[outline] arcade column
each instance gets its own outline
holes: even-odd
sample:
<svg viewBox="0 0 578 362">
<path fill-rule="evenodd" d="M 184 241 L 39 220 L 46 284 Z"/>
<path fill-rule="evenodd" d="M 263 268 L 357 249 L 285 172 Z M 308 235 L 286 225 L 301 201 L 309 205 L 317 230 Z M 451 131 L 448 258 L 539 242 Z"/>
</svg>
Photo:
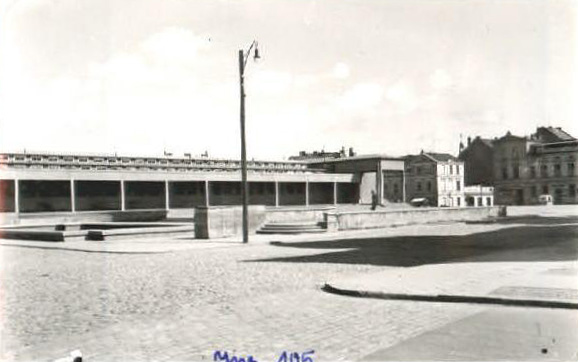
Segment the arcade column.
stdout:
<svg viewBox="0 0 578 362">
<path fill-rule="evenodd" d="M 168 211 L 170 207 L 170 200 L 169 185 L 169 181 L 167 180 L 165 180 L 165 210 L 167 210 Z"/>
<path fill-rule="evenodd" d="M 21 213 L 20 212 L 19 202 L 20 200 L 19 181 L 20 180 L 16 179 L 14 181 L 14 212 L 17 214 Z"/>
<path fill-rule="evenodd" d="M 402 200 L 405 204 L 406 200 L 406 181 L 405 170 L 402 170 Z"/>
<path fill-rule="evenodd" d="M 383 203 L 383 172 L 381 160 L 378 160 L 377 168 L 376 173 L 376 194 L 379 205 Z"/>
<path fill-rule="evenodd" d="M 125 211 L 126 210 L 126 206 L 125 187 L 125 181 L 123 180 L 120 181 L 121 200 L 121 211 Z"/>
<path fill-rule="evenodd" d="M 76 208 L 75 189 L 75 183 L 74 179 L 71 179 L 70 182 L 70 190 L 71 208 L 71 212 L 76 212 Z"/>
<path fill-rule="evenodd" d="M 339 183 L 335 182 L 333 184 L 333 204 L 336 205 L 338 204 L 338 194 L 337 190 L 338 184 Z"/>
</svg>

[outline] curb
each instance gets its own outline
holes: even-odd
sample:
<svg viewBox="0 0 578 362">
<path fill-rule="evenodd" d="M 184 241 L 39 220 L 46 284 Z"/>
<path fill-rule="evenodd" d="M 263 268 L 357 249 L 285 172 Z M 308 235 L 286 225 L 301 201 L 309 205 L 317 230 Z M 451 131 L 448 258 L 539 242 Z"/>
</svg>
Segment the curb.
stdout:
<svg viewBox="0 0 578 362">
<path fill-rule="evenodd" d="M 418 294 L 406 294 L 366 291 L 352 290 L 337 288 L 327 283 L 320 288 L 326 292 L 339 295 L 364 298 L 391 300 L 405 300 L 431 302 L 454 303 L 484 304 L 489 305 L 521 306 L 530 307 L 564 309 L 578 309 L 578 303 L 571 302 L 553 301 L 544 300 L 522 299 L 503 298 L 479 296 L 453 295 L 448 295 L 440 294 L 436 295 Z"/>
</svg>

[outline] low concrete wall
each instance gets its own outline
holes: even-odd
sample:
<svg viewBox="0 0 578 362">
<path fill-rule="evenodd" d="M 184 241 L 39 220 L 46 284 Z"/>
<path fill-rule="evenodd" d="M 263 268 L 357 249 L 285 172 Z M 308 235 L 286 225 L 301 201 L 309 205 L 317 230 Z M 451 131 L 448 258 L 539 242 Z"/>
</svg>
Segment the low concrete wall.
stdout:
<svg viewBox="0 0 578 362">
<path fill-rule="evenodd" d="M 138 228 L 138 227 L 123 229 L 93 230 L 88 230 L 87 240 L 111 240 L 143 238 L 163 238 L 179 236 L 194 236 L 194 232 L 195 228 L 194 225 L 176 225 L 168 226 L 153 226 Z"/>
<path fill-rule="evenodd" d="M 200 207 L 195 210 L 195 237 L 201 239 L 207 239 L 231 236 L 242 235 L 242 206 L 211 206 L 209 207 Z M 249 208 L 249 232 L 253 233 L 265 223 L 266 217 L 266 210 L 264 205 L 251 205 Z"/>
<path fill-rule="evenodd" d="M 309 207 L 300 206 L 302 207 L 297 207 L 267 208 L 266 211 L 266 222 L 272 223 L 277 222 L 309 222 L 318 221 L 316 222 L 324 221 L 324 214 L 336 209 L 335 207 L 331 206 Z"/>
<path fill-rule="evenodd" d="M 82 224 L 78 223 L 68 224 L 21 225 L 0 227 L 0 238 L 42 241 L 97 240 L 111 240 L 133 238 L 155 237 L 194 236 L 194 225 L 190 223 L 144 222 L 123 222 L 119 223 L 111 222 L 104 222 L 100 223 L 92 223 Z"/>
<path fill-rule="evenodd" d="M 413 224 L 419 224 L 448 221 L 467 221 L 480 220 L 499 215 L 500 207 L 495 206 L 491 207 L 445 208 L 420 208 L 400 210 L 358 211 L 335 213 L 337 212 L 330 212 L 325 214 L 325 221 L 328 231 L 379 228 L 394 226 Z"/>
<path fill-rule="evenodd" d="M 185 221 L 186 220 L 194 220 L 195 209 L 193 208 L 183 208 L 181 209 L 169 209 L 167 215 L 167 219 L 170 220 L 181 220 Z"/>
<path fill-rule="evenodd" d="M 5 213 L 0 216 L 0 221 L 1 225 L 23 225 L 46 224 L 58 224 L 96 222 L 119 222 L 142 221 L 158 221 L 166 219 L 167 211 L 163 210 L 140 210 L 118 211 L 101 211 L 69 212 L 24 213 L 17 214 L 13 213 Z"/>
<path fill-rule="evenodd" d="M 60 231 L 34 230 L 22 228 L 22 229 L 0 229 L 0 238 L 5 239 L 31 240 L 36 241 L 48 241 L 57 242 L 85 240 L 88 231 Z"/>
</svg>

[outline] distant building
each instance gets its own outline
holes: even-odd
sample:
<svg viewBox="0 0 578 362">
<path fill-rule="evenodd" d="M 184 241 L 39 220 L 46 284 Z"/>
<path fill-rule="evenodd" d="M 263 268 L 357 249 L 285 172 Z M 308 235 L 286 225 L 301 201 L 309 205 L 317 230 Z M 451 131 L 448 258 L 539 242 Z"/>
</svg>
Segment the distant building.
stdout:
<svg viewBox="0 0 578 362">
<path fill-rule="evenodd" d="M 299 161 L 307 161 L 316 162 L 323 161 L 329 159 L 336 159 L 355 156 L 355 151 L 354 153 L 353 148 L 349 148 L 348 154 L 343 146 L 340 151 L 334 152 L 318 151 L 308 152 L 304 151 L 300 151 L 298 156 L 290 156 L 288 160 Z"/>
<path fill-rule="evenodd" d="M 381 154 L 374 154 L 372 155 L 362 155 L 331 159 L 323 161 L 309 161 L 307 164 L 315 169 L 323 169 L 327 172 L 336 174 L 349 173 L 353 174 L 354 179 L 358 181 L 357 187 L 354 191 L 360 204 L 371 204 L 374 194 L 379 204 L 387 203 L 406 202 L 406 177 L 404 169 L 405 162 L 404 159 Z"/>
<path fill-rule="evenodd" d="M 576 185 L 578 184 L 578 177 L 575 166 L 578 155 L 578 140 L 559 128 L 549 127 L 539 127 L 536 132 L 529 137 L 523 137 L 515 136 L 508 132 L 505 136 L 494 141 L 494 167 L 496 199 L 496 203 L 521 205 L 528 204 L 538 204 L 540 195 L 552 195 L 554 204 L 574 204 L 578 202 Z"/>
<path fill-rule="evenodd" d="M 477 136 L 472 141 L 471 137 L 468 137 L 466 148 L 460 147 L 459 159 L 464 162 L 465 170 L 465 177 L 464 179 L 465 185 L 494 185 L 494 172 L 493 159 L 494 147 L 493 140 L 489 139 L 481 138 Z"/>
<path fill-rule="evenodd" d="M 436 206 L 459 207 L 466 206 L 464 192 L 464 163 L 450 154 L 425 152 L 422 151 L 419 155 L 409 155 L 404 158 L 406 162 L 405 168 L 407 177 L 406 188 L 407 200 L 426 198 L 431 206 Z"/>
<path fill-rule="evenodd" d="M 468 146 L 461 150 L 459 158 L 465 163 L 466 185 L 475 185 L 494 186 L 495 202 L 499 204 L 518 205 L 525 205 L 538 204 L 540 195 L 551 195 L 555 204 L 573 204 L 578 203 L 576 186 L 578 182 L 578 176 L 575 169 L 575 165 L 578 154 L 578 140 L 558 127 L 538 127 L 535 133 L 527 137 L 516 136 L 508 132 L 503 137 L 490 140 L 477 137 L 472 140 L 468 137 Z"/>
<path fill-rule="evenodd" d="M 494 205 L 494 188 L 490 186 L 475 185 L 477 186 L 466 186 L 464 189 L 464 194 L 467 207 L 468 206 L 474 206 L 478 207 L 483 206 L 490 206 Z"/>
</svg>

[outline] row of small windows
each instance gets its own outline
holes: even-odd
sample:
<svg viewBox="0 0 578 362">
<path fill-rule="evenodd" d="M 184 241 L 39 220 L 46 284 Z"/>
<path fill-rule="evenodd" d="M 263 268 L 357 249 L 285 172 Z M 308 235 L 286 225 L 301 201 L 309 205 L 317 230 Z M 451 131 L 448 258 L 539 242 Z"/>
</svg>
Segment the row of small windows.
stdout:
<svg viewBox="0 0 578 362">
<path fill-rule="evenodd" d="M 426 184 L 426 190 L 428 191 L 432 191 L 432 185 L 431 181 L 428 181 Z M 417 182 L 416 185 L 416 191 L 421 191 L 423 190 L 421 182 Z M 456 181 L 456 189 L 457 191 L 461 191 L 461 181 Z"/>
<path fill-rule="evenodd" d="M 28 161 L 35 162 L 67 163 L 71 162 L 88 163 L 101 163 L 116 164 L 120 163 L 127 164 L 133 163 L 137 164 L 164 165 L 184 165 L 207 166 L 236 167 L 240 167 L 240 163 L 236 161 L 211 161 L 185 160 L 152 159 L 130 158 L 114 158 L 82 157 L 73 157 L 43 156 L 39 155 L 21 156 L 13 156 L 13 161 L 22 162 Z M 294 169 L 307 169 L 307 165 L 299 164 L 276 163 L 262 162 L 249 162 L 249 167 L 258 168 Z"/>
<path fill-rule="evenodd" d="M 408 173 L 411 173 L 413 170 L 415 175 L 430 174 L 434 174 L 436 169 L 436 168 L 435 164 L 431 166 L 416 166 L 413 168 L 408 168 Z M 460 175 L 460 166 L 458 165 L 449 165 L 447 170 L 449 170 L 449 174 L 452 175 L 454 174 L 454 170 L 456 175 Z M 444 167 L 446 166 L 441 166 Z"/>
<path fill-rule="evenodd" d="M 550 187 L 547 185 L 543 185 L 539 188 L 538 186 L 533 186 L 530 188 L 530 192 L 532 197 L 537 197 L 538 195 L 538 190 L 540 190 L 542 195 L 543 194 L 550 194 Z M 577 196 L 576 195 L 576 184 L 571 184 L 567 185 L 568 196 L 573 197 Z M 562 193 L 562 189 L 561 188 L 557 188 L 555 189 L 556 193 Z"/>
<path fill-rule="evenodd" d="M 539 177 L 550 177 L 549 169 L 548 165 L 540 165 L 539 170 Z M 561 164 L 554 164 L 552 168 L 553 172 L 553 176 L 559 177 L 563 176 Z M 566 174 L 567 176 L 571 176 L 575 175 L 575 162 L 567 163 Z M 520 178 L 520 168 L 517 164 L 511 167 L 512 171 L 511 176 L 515 179 Z M 536 166 L 529 166 L 529 177 L 534 178 L 538 177 L 538 170 Z M 509 179 L 510 175 L 508 167 L 502 167 L 502 179 Z"/>
</svg>

